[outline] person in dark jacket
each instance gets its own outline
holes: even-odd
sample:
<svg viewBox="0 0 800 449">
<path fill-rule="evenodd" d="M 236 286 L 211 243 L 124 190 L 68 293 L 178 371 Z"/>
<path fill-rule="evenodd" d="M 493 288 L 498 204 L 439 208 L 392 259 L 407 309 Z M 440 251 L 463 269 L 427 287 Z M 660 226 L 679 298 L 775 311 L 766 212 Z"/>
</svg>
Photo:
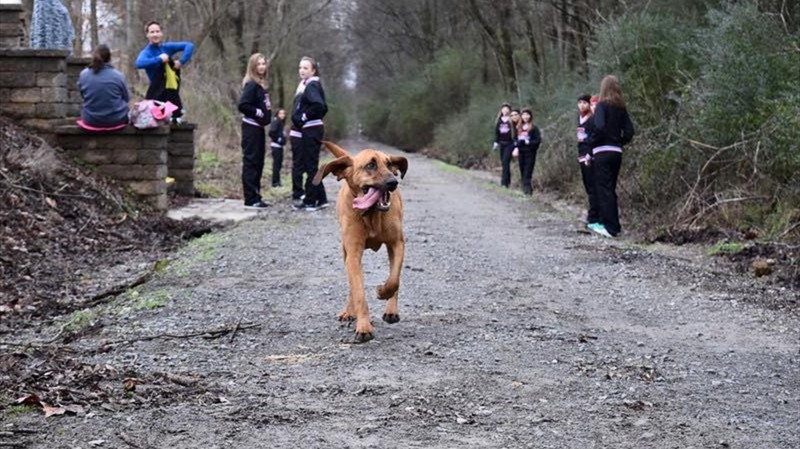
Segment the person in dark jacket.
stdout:
<svg viewBox="0 0 800 449">
<path fill-rule="evenodd" d="M 323 118 L 327 112 L 327 107 L 324 90 L 319 78 L 320 74 L 318 65 L 314 59 L 306 56 L 301 59 L 298 68 L 298 72 L 301 80 L 296 91 L 292 116 L 293 132 L 300 133 L 301 137 L 292 141 L 292 145 L 298 144 L 297 152 L 300 156 L 302 173 L 306 176 L 305 185 L 305 195 L 300 203 L 294 205 L 295 209 L 314 211 L 329 206 L 323 183 L 314 186 L 312 181 L 318 170 L 320 149 L 324 134 Z"/>
<path fill-rule="evenodd" d="M 283 158 L 284 148 L 286 141 L 284 130 L 286 114 L 285 109 L 279 109 L 271 123 L 269 133 L 268 133 L 271 140 L 271 153 L 273 161 L 272 170 L 272 187 L 281 187 L 280 172 L 283 162 Z"/>
<path fill-rule="evenodd" d="M 589 229 L 604 236 L 615 237 L 621 232 L 616 191 L 616 187 L 621 165 L 624 146 L 631 142 L 635 132 L 633 124 L 628 113 L 619 81 L 614 75 L 608 75 L 601 81 L 600 92 L 600 100 L 595 109 L 593 116 L 594 128 L 590 137 L 592 150 L 596 193 L 600 222 Z"/>
<path fill-rule="evenodd" d="M 100 45 L 93 51 L 91 64 L 80 73 L 77 84 L 83 101 L 81 111 L 81 119 L 79 123 L 83 128 L 103 128 L 107 129 L 124 127 L 128 122 L 129 103 L 130 96 L 125 76 L 110 64 L 111 53 L 109 47 L 105 45 Z"/>
<path fill-rule="evenodd" d="M 579 114 L 576 134 L 578 145 L 578 155 L 577 160 L 579 164 L 582 179 L 588 201 L 587 218 L 587 227 L 596 226 L 599 222 L 599 215 L 595 193 L 591 145 L 589 138 L 594 127 L 592 118 L 593 110 L 599 100 L 598 96 L 583 95 L 578 98 L 578 106 Z"/>
<path fill-rule="evenodd" d="M 242 179 L 244 198 L 245 208 L 262 209 L 270 206 L 261 199 L 261 180 L 264 165 L 266 141 L 266 136 L 264 127 L 270 124 L 271 114 L 271 106 L 267 88 L 268 63 L 264 55 L 255 52 L 249 59 L 247 71 L 243 79 L 243 89 L 238 105 L 238 110 L 243 114 L 242 125 L 242 152 L 243 156 Z"/>
<path fill-rule="evenodd" d="M 501 186 L 505 187 L 509 187 L 511 181 L 510 164 L 515 143 L 515 135 L 516 131 L 515 126 L 511 119 L 512 110 L 510 104 L 504 103 L 499 110 L 495 125 L 495 140 L 492 148 L 499 151 L 502 169 L 501 178 Z"/>
<path fill-rule="evenodd" d="M 518 152 L 519 164 L 523 193 L 526 195 L 532 195 L 532 177 L 536 161 L 537 152 L 541 142 L 541 134 L 539 128 L 534 124 L 533 119 L 532 110 L 528 108 L 524 108 L 521 112 L 516 134 L 516 145 Z"/>
</svg>

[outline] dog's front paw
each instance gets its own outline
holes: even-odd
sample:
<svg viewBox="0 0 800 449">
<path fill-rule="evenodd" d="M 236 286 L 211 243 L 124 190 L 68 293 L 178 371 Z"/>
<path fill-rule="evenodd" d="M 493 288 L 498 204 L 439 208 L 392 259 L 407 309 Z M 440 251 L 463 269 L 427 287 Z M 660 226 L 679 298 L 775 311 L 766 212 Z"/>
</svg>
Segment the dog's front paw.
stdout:
<svg viewBox="0 0 800 449">
<path fill-rule="evenodd" d="M 357 318 L 346 310 L 343 311 L 336 315 L 337 320 L 342 321 L 352 321 L 356 319 Z"/>
<path fill-rule="evenodd" d="M 384 313 L 382 317 L 383 321 L 387 323 L 392 324 L 396 323 L 400 321 L 400 317 L 399 314 L 385 313 Z"/>
<path fill-rule="evenodd" d="M 372 324 L 368 321 L 364 322 L 358 321 L 356 326 L 355 335 L 355 343 L 364 343 L 369 341 L 374 338 L 374 328 Z"/>
</svg>

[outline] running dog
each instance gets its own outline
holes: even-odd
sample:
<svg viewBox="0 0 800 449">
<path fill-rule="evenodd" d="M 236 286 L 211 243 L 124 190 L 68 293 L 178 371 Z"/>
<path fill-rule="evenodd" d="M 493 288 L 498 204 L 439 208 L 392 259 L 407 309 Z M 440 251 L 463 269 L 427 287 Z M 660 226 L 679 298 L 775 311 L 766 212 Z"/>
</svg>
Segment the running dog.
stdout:
<svg viewBox="0 0 800 449">
<path fill-rule="evenodd" d="M 355 337 L 357 342 L 366 342 L 373 338 L 374 328 L 370 320 L 368 305 L 365 296 L 362 256 L 366 247 L 377 252 L 383 244 L 387 247 L 390 269 L 389 275 L 384 284 L 377 288 L 378 299 L 388 300 L 383 316 L 384 321 L 391 324 L 399 321 L 397 298 L 404 255 L 403 214 L 403 202 L 398 187 L 398 172 L 401 179 L 405 176 L 408 166 L 407 158 L 393 156 L 371 149 L 366 149 L 353 156 L 332 142 L 324 141 L 324 145 L 337 159 L 326 164 L 314 177 L 313 184 L 318 185 L 329 172 L 345 182 L 339 192 L 336 207 L 340 227 L 345 268 L 349 286 L 348 300 L 344 310 L 336 316 L 341 321 L 356 320 Z"/>
</svg>

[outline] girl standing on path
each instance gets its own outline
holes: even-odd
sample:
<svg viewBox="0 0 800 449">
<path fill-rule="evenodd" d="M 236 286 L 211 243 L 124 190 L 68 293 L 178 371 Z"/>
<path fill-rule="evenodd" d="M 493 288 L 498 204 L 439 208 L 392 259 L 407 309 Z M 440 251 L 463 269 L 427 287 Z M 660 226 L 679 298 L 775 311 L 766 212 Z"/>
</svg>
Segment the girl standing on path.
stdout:
<svg viewBox="0 0 800 449">
<path fill-rule="evenodd" d="M 284 148 L 286 141 L 284 130 L 286 114 L 285 109 L 279 109 L 270 126 L 269 135 L 271 142 L 270 146 L 273 161 L 272 170 L 272 187 L 281 187 L 280 172 L 283 162 L 283 158 Z"/>
<path fill-rule="evenodd" d="M 615 237 L 621 232 L 616 191 L 616 187 L 622 161 L 623 147 L 631 141 L 635 132 L 633 124 L 628 113 L 619 81 L 614 75 L 608 75 L 601 81 L 600 92 L 600 100 L 595 109 L 593 117 L 594 129 L 590 137 L 592 150 L 596 193 L 600 222 L 589 228 L 593 231 L 608 237 Z"/>
<path fill-rule="evenodd" d="M 522 186 L 524 195 L 532 195 L 532 176 L 535 165 L 537 152 L 541 142 L 541 136 L 540 131 L 533 121 L 532 112 L 530 108 L 526 108 L 521 111 L 520 121 L 517 126 L 517 137 L 516 141 L 517 145 Z"/>
<path fill-rule="evenodd" d="M 577 160 L 580 168 L 583 183 L 588 200 L 587 221 L 587 227 L 591 228 L 599 223 L 599 216 L 595 192 L 594 179 L 592 162 L 591 145 L 589 138 L 592 133 L 594 127 L 594 123 L 592 117 L 593 110 L 599 100 L 599 97 L 587 95 L 583 95 L 578 98 L 578 107 L 579 113 L 577 130 L 578 154 Z"/>
<path fill-rule="evenodd" d="M 319 66 L 313 58 L 305 56 L 301 60 L 297 69 L 301 80 L 298 86 L 294 100 L 294 107 L 292 116 L 293 132 L 298 132 L 302 135 L 297 139 L 298 147 L 294 154 L 299 154 L 301 161 L 301 175 L 306 174 L 305 187 L 305 195 L 301 203 L 295 204 L 293 208 L 309 211 L 314 211 L 329 206 L 323 183 L 314 186 L 312 182 L 317 172 L 319 163 L 319 155 L 324 134 L 323 118 L 327 112 L 327 106 L 324 92 L 319 76 Z M 294 148 L 295 139 L 292 143 Z"/>
<path fill-rule="evenodd" d="M 267 82 L 268 64 L 265 56 L 259 53 L 255 53 L 250 57 L 245 75 L 242 82 L 243 88 L 238 105 L 239 111 L 243 114 L 242 125 L 242 139 L 241 143 L 243 157 L 242 180 L 245 208 L 263 209 L 270 205 L 262 201 L 261 192 L 261 179 L 263 172 L 265 155 L 266 139 L 264 127 L 270 124 L 271 112 L 271 106 L 267 89 Z"/>
<path fill-rule="evenodd" d="M 508 188 L 510 184 L 510 163 L 514 146 L 515 128 L 511 120 L 511 108 L 509 104 L 504 103 L 499 110 L 497 119 L 495 125 L 495 140 L 492 148 L 499 151 L 502 169 L 501 180 L 501 186 Z"/>
</svg>

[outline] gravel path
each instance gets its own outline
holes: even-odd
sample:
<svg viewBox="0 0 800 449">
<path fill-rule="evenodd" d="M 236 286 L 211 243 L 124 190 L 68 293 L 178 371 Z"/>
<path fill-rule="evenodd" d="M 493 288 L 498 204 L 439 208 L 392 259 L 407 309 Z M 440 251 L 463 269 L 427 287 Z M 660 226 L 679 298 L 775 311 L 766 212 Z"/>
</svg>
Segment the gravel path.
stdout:
<svg viewBox="0 0 800 449">
<path fill-rule="evenodd" d="M 3 420 L 38 432 L 23 447 L 260 448 L 778 448 L 800 448 L 800 332 L 796 315 L 764 305 L 796 301 L 796 293 L 767 287 L 696 259 L 647 250 L 623 239 L 612 241 L 577 232 L 578 224 L 567 213 L 496 187 L 493 178 L 457 170 L 412 154 L 408 173 L 401 185 L 406 205 L 406 256 L 399 297 L 401 322 L 390 325 L 380 320 L 384 305 L 373 292 L 388 274 L 385 250 L 364 254 L 365 278 L 376 333 L 373 342 L 353 345 L 353 329 L 334 320 L 347 294 L 334 208 L 311 213 L 275 207 L 251 221 L 194 241 L 134 297 L 122 298 L 102 310 L 103 327 L 73 343 L 78 358 L 88 365 L 105 367 L 140 384 L 127 399 L 88 409 L 86 415 L 45 418 L 26 413 Z M 181 334 L 236 326 L 241 329 L 218 338 L 159 338 L 106 345 L 114 341 L 164 333 Z M 148 298 L 162 299 L 151 307 L 133 307 Z M 100 387 L 122 390 L 122 383 L 107 381 Z M 329 195 L 339 186 L 328 178 Z M 348 142 L 351 151 L 363 144 Z"/>
</svg>

